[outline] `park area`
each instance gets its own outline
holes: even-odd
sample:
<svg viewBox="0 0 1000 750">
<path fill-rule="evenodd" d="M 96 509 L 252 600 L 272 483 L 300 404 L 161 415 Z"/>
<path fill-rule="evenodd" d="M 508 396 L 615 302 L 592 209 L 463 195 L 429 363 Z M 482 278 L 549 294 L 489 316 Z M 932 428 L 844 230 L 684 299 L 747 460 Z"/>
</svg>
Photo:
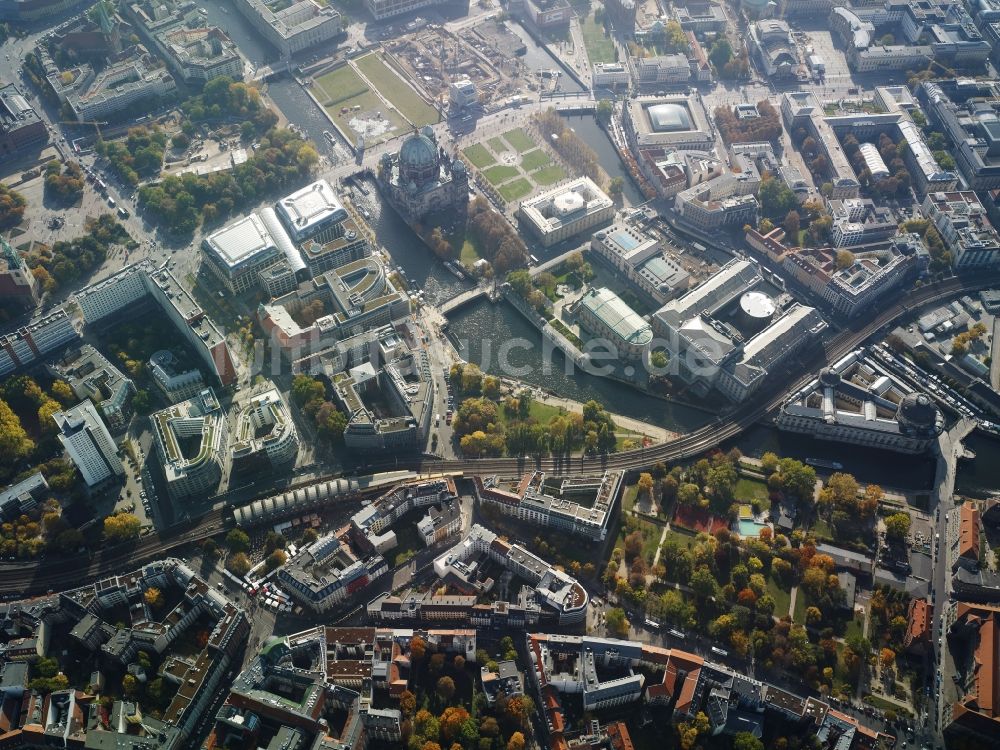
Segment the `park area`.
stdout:
<svg viewBox="0 0 1000 750">
<path fill-rule="evenodd" d="M 314 80 L 312 92 L 344 136 L 353 144 L 363 138 L 367 145 L 383 142 L 414 128 L 437 122 L 439 117 L 435 109 L 424 101 L 403 79 L 375 54 L 370 54 L 356 60 L 357 70 L 349 63 Z"/>
<path fill-rule="evenodd" d="M 613 40 L 606 34 L 603 24 L 597 22 L 595 14 L 592 13 L 580 19 L 580 24 L 586 50 L 589 60 L 591 64 L 615 62 L 615 49 Z"/>
<path fill-rule="evenodd" d="M 483 142 L 472 145 L 463 150 L 463 155 L 499 193 L 506 202 L 519 199 L 529 194 L 537 187 L 547 187 L 565 178 L 567 173 L 547 152 L 540 148 L 528 133 L 522 128 L 517 128 Z"/>
</svg>

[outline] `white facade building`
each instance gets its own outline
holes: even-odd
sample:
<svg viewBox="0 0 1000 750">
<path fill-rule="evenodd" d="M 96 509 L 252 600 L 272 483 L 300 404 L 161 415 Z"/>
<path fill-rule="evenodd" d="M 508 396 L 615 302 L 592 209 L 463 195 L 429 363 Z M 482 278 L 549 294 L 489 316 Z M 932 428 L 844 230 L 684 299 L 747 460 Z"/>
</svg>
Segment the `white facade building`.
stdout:
<svg viewBox="0 0 1000 750">
<path fill-rule="evenodd" d="M 548 247 L 612 219 L 615 213 L 614 202 L 588 177 L 580 177 L 521 203 L 518 213 L 527 226 L 539 239 L 543 246 Z"/>
<path fill-rule="evenodd" d="M 342 30 L 342 15 L 332 7 L 320 5 L 312 0 L 298 0 L 282 10 L 274 12 L 261 0 L 237 0 L 235 4 L 240 12 L 262 36 L 278 49 L 282 56 L 286 58 L 296 53 L 336 37 Z"/>
<path fill-rule="evenodd" d="M 54 414 L 53 418 L 59 430 L 58 438 L 82 476 L 88 487 L 93 487 L 113 478 L 124 474 L 124 468 L 117 454 L 117 447 L 91 400 L 86 400 L 74 407 Z"/>
</svg>

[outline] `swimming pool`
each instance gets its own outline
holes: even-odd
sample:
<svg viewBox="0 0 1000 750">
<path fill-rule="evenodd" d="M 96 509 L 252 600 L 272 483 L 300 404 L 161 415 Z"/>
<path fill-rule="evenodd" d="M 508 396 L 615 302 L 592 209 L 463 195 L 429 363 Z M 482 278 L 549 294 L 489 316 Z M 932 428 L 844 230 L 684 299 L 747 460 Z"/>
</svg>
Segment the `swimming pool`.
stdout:
<svg viewBox="0 0 1000 750">
<path fill-rule="evenodd" d="M 741 537 L 748 538 L 755 538 L 759 537 L 761 530 L 768 527 L 768 525 L 751 520 L 740 519 L 738 523 L 739 533 Z"/>
</svg>

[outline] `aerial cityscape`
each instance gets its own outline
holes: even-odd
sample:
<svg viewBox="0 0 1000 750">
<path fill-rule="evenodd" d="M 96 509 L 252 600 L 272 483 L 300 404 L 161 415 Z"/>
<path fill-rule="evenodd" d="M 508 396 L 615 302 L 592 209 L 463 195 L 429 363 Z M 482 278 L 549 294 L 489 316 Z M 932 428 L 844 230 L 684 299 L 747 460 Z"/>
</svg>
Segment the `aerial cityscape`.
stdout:
<svg viewBox="0 0 1000 750">
<path fill-rule="evenodd" d="M 192 750 L 987 750 L 1000 742 L 1000 114 L 1000 0 L 0 0 L 0 749 Z"/>
</svg>

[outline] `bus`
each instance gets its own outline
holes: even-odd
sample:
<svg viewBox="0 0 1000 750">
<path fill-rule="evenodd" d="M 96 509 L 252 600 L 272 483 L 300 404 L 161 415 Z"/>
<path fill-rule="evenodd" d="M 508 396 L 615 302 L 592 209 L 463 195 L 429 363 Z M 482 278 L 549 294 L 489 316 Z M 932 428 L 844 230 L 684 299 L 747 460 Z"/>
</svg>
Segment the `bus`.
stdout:
<svg viewBox="0 0 1000 750">
<path fill-rule="evenodd" d="M 716 646 L 711 647 L 711 651 L 716 654 L 723 657 L 728 657 L 728 651 L 725 650 Z"/>
<path fill-rule="evenodd" d="M 676 629 L 671 629 L 667 632 L 672 636 L 680 640 L 683 640 L 687 637 L 684 633 Z"/>
<path fill-rule="evenodd" d="M 645 618 L 645 626 L 650 629 L 655 630 L 659 630 L 661 626 L 658 622 L 649 618 Z"/>
</svg>

